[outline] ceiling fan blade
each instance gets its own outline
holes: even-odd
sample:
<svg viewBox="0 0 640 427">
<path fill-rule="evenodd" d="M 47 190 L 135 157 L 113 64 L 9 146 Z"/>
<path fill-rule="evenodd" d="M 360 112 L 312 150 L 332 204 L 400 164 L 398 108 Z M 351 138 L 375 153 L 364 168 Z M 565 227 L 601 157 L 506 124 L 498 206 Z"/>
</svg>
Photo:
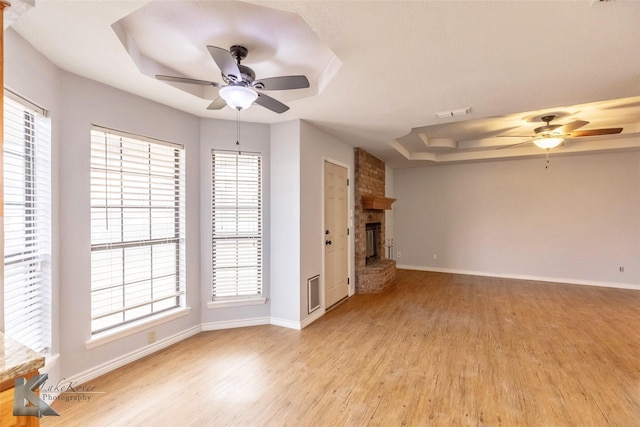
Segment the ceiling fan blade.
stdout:
<svg viewBox="0 0 640 427">
<path fill-rule="evenodd" d="M 572 132 L 568 135 L 571 137 L 576 137 L 595 136 L 602 135 L 617 134 L 622 132 L 623 128 L 604 128 L 600 129 L 596 129 L 586 130 Z"/>
<path fill-rule="evenodd" d="M 241 74 L 238 66 L 235 60 L 229 51 L 218 47 L 212 46 L 206 46 L 209 52 L 218 67 L 219 67 L 223 74 L 225 76 L 232 81 L 237 81 L 241 80 Z"/>
<path fill-rule="evenodd" d="M 591 122 L 580 120 L 576 120 L 576 121 L 563 125 L 560 129 L 563 134 L 566 134 L 571 132 L 590 123 Z"/>
<path fill-rule="evenodd" d="M 496 149 L 499 150 L 509 148 L 521 145 L 532 142 L 535 139 L 530 139 L 528 140 L 514 144 L 509 145 L 505 146 L 499 147 Z"/>
<path fill-rule="evenodd" d="M 309 82 L 306 76 L 302 75 L 293 75 L 291 76 L 284 76 L 262 79 L 254 83 L 254 86 L 258 87 L 264 90 L 285 90 L 307 88 L 310 86 Z"/>
<path fill-rule="evenodd" d="M 258 92 L 258 97 L 255 102 L 256 103 L 270 110 L 280 114 L 286 112 L 289 108 L 289 107 L 273 98 L 267 95 Z"/>
<path fill-rule="evenodd" d="M 221 85 L 215 82 L 186 78 L 172 76 L 160 75 L 155 75 L 156 79 L 166 81 L 181 83 L 195 84 L 199 85 L 210 86 L 220 87 Z"/>
<path fill-rule="evenodd" d="M 209 110 L 219 110 L 223 108 L 227 105 L 225 100 L 223 98 L 219 97 L 213 101 L 207 108 Z"/>
</svg>

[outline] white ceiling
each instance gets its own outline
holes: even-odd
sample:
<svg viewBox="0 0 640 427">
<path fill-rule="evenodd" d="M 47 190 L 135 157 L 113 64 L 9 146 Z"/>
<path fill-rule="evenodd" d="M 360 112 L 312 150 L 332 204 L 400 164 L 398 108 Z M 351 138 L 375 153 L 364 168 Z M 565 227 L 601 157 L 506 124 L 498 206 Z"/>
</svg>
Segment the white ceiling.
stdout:
<svg viewBox="0 0 640 427">
<path fill-rule="evenodd" d="M 199 116 L 234 120 L 234 110 L 207 111 L 206 107 L 216 94 L 190 91 L 154 79 L 148 64 L 194 79 L 221 81 L 220 72 L 206 50 L 207 44 L 228 48 L 232 44 L 246 44 L 250 51 L 244 64 L 252 67 L 260 78 L 291 74 L 307 74 L 313 86 L 309 89 L 268 94 L 292 107 L 281 116 L 256 105 L 242 112 L 241 120 L 270 123 L 303 118 L 347 143 L 364 148 L 395 167 L 540 155 L 540 150 L 531 144 L 496 151 L 496 146 L 522 141 L 526 138 L 493 138 L 499 135 L 529 135 L 540 123 L 531 123 L 531 118 L 551 112 L 559 113 L 558 124 L 579 119 L 591 122 L 582 128 L 625 127 L 622 135 L 581 138 L 555 150 L 559 154 L 605 149 L 634 149 L 640 147 L 640 1 L 321 1 L 106 1 L 36 0 L 34 6 L 12 23 L 13 28 L 60 68 Z M 434 113 L 470 107 L 470 115 L 438 119 Z M 452 140 L 457 148 L 443 149 L 423 143 L 440 139 Z"/>
</svg>

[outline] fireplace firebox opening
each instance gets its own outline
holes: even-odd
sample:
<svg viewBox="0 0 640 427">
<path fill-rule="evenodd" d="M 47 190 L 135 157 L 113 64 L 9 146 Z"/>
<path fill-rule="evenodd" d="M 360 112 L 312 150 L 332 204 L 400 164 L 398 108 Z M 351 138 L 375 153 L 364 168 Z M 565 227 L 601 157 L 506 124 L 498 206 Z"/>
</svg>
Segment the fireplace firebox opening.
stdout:
<svg viewBox="0 0 640 427">
<path fill-rule="evenodd" d="M 365 225 L 366 245 L 366 251 L 365 266 L 373 263 L 381 258 L 380 254 L 381 248 L 380 242 L 381 230 L 381 225 L 380 221 L 375 223 L 368 223 Z"/>
</svg>

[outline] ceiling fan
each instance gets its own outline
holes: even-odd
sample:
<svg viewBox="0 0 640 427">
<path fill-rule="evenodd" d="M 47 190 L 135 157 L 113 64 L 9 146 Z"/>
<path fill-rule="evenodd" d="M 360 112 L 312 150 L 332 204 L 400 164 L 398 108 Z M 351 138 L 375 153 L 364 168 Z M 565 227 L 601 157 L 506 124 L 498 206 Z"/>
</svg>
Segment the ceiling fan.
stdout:
<svg viewBox="0 0 640 427">
<path fill-rule="evenodd" d="M 557 124 L 551 124 L 556 115 L 548 115 L 540 118 L 546 125 L 534 128 L 534 135 L 521 136 L 531 138 L 531 139 L 518 143 L 497 148 L 499 149 L 508 148 L 525 144 L 532 142 L 539 147 L 546 150 L 554 148 L 563 143 L 565 139 L 592 136 L 616 134 L 621 132 L 624 128 L 607 128 L 583 130 L 575 130 L 588 124 L 588 121 L 578 120 L 563 125 Z"/>
<path fill-rule="evenodd" d="M 155 75 L 157 79 L 166 81 L 219 87 L 219 97 L 212 102 L 207 108 L 211 110 L 218 110 L 227 105 L 237 110 L 243 110 L 255 103 L 279 114 L 287 111 L 289 107 L 277 100 L 257 90 L 284 90 L 308 88 L 310 83 L 305 75 L 295 75 L 274 77 L 256 80 L 254 71 L 240 62 L 248 56 L 248 49 L 239 45 L 234 45 L 228 50 L 214 46 L 207 46 L 208 51 L 221 71 L 223 80 L 225 84 L 209 81 L 162 75 Z"/>
</svg>

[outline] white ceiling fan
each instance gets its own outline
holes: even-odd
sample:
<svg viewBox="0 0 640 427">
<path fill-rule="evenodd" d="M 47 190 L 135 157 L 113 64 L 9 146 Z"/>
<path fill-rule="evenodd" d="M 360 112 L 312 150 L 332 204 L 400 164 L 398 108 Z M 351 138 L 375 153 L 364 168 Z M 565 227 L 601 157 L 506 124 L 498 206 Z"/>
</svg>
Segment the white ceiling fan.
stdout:
<svg viewBox="0 0 640 427">
<path fill-rule="evenodd" d="M 210 81 L 163 75 L 156 75 L 156 79 L 173 82 L 219 87 L 219 97 L 208 106 L 208 110 L 218 110 L 227 105 L 239 111 L 247 108 L 255 103 L 279 114 L 283 113 L 290 108 L 278 100 L 258 91 L 286 90 L 307 88 L 310 86 L 307 77 L 303 75 L 295 75 L 274 77 L 256 80 L 254 71 L 240 62 L 248 56 L 248 49 L 239 45 L 234 45 L 228 50 L 214 46 L 206 46 L 216 65 L 220 68 L 224 84 Z"/>
<path fill-rule="evenodd" d="M 590 123 L 587 121 L 581 120 L 577 120 L 563 125 L 559 124 L 550 124 L 555 119 L 556 115 L 547 115 L 540 118 L 546 124 L 534 129 L 534 135 L 519 136 L 531 138 L 527 140 L 519 143 L 500 147 L 497 149 L 504 149 L 522 145 L 532 143 L 541 148 L 547 150 L 554 148 L 563 143 L 565 139 L 570 139 L 582 137 L 596 136 L 616 134 L 622 132 L 623 128 L 608 128 L 581 130 L 576 130 Z"/>
</svg>

